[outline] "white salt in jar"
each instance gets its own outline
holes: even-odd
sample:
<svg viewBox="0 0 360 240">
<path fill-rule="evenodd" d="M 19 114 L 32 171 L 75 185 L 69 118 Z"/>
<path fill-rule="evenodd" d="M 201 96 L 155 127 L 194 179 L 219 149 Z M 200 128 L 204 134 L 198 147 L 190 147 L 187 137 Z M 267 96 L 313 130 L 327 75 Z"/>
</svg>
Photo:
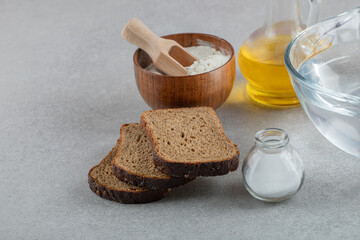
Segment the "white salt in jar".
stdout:
<svg viewBox="0 0 360 240">
<path fill-rule="evenodd" d="M 250 151 L 243 163 L 242 170 L 244 183 L 247 189 L 252 196 L 260 200 L 268 202 L 278 202 L 289 198 L 297 193 L 300 189 L 303 183 L 304 177 L 304 168 L 302 160 L 294 148 L 290 145 L 288 135 L 284 130 L 275 128 L 270 128 L 259 131 L 255 136 L 255 145 Z"/>
</svg>

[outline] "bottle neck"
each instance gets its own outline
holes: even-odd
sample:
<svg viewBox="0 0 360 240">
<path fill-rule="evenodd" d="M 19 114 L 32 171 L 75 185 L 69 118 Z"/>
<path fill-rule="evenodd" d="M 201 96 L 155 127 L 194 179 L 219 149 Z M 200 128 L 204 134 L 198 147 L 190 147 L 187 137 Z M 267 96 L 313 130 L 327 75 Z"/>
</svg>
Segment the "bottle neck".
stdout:
<svg viewBox="0 0 360 240">
<path fill-rule="evenodd" d="M 289 35 L 293 35 L 297 33 L 302 27 L 300 16 L 300 9 L 298 0 L 267 0 L 267 8 L 265 26 L 268 32 L 273 32 L 276 34 Z"/>
<path fill-rule="evenodd" d="M 284 130 L 276 128 L 269 128 L 267 129 L 263 129 L 256 133 L 255 138 L 255 145 L 260 148 L 262 149 L 271 150 L 281 150 L 287 146 L 289 142 L 289 138 L 287 133 Z"/>
</svg>

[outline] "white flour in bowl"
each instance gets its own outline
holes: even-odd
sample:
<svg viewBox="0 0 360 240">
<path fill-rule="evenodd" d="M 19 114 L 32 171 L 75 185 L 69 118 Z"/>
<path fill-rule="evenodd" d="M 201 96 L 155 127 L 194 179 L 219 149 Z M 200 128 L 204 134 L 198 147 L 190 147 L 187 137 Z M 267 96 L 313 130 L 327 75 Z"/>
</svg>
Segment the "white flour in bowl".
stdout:
<svg viewBox="0 0 360 240">
<path fill-rule="evenodd" d="M 187 67 L 185 67 L 187 70 L 189 75 L 194 75 L 203 73 L 211 71 L 225 64 L 230 58 L 230 56 L 223 55 L 221 52 L 216 50 L 216 49 L 209 46 L 194 46 L 190 47 L 184 48 L 194 56 L 200 60 L 194 62 L 191 66 Z M 165 75 L 164 74 L 159 72 L 152 63 L 150 65 L 144 69 L 154 73 Z"/>
</svg>

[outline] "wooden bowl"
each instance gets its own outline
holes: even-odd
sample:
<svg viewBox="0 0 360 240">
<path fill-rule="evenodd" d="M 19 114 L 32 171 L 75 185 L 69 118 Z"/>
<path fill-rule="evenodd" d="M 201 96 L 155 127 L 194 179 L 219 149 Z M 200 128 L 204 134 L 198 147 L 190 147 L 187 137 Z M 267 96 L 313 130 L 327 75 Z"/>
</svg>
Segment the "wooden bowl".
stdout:
<svg viewBox="0 0 360 240">
<path fill-rule="evenodd" d="M 201 74 L 185 76 L 166 76 L 152 73 L 144 69 L 152 62 L 149 56 L 141 49 L 137 49 L 133 57 L 134 65 L 134 69 L 137 86 L 141 95 L 147 104 L 153 109 L 164 108 L 192 107 L 197 106 L 209 106 L 215 109 L 221 106 L 227 99 L 232 89 L 234 83 L 236 70 L 235 65 L 235 57 L 234 50 L 231 44 L 225 40 L 212 35 L 195 33 L 183 33 L 164 36 L 164 38 L 174 40 L 184 47 L 203 45 L 198 43 L 203 42 L 209 43 L 211 46 L 224 53 L 231 56 L 229 61 L 217 69 Z"/>
</svg>

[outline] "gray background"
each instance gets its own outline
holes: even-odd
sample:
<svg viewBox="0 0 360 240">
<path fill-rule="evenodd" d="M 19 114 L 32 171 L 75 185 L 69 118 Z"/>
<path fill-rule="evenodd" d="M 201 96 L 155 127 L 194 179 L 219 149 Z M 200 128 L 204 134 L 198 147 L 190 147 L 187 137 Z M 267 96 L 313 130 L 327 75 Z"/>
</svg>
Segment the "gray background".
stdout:
<svg viewBox="0 0 360 240">
<path fill-rule="evenodd" d="M 305 163 L 306 175 L 304 186 L 294 198 L 278 204 L 266 204 L 252 198 L 244 188 L 239 170 L 225 176 L 210 178 L 199 178 L 183 187 L 175 189 L 163 200 L 149 204 L 135 205 L 124 205 L 102 199 L 89 190 L 87 179 L 87 174 L 90 168 L 101 160 L 113 146 L 119 136 L 119 128 L 123 123 L 138 122 L 141 112 L 149 109 L 137 91 L 132 68 L 132 57 L 135 47 L 122 40 L 120 34 L 122 27 L 129 18 L 138 16 L 156 33 L 161 35 L 179 32 L 202 32 L 216 35 L 227 39 L 237 51 L 246 37 L 263 23 L 266 0 L 200 1 L 196 0 L 178 1 L 97 1 L 93 0 L 63 1 L 9 1 L 0 1 L 0 239 L 7 239 L 360 239 L 360 161 L 333 146 L 319 134 L 300 107 L 283 110 L 262 108 L 250 102 L 243 91 L 245 82 L 238 69 L 235 87 L 228 101 L 217 112 L 226 133 L 239 147 L 241 154 L 241 162 L 252 144 L 253 137 L 257 130 L 268 127 L 279 127 L 288 131 L 293 145 L 297 148 Z M 359 0 L 323 0 L 321 19 L 349 10 L 359 4 Z"/>
</svg>

